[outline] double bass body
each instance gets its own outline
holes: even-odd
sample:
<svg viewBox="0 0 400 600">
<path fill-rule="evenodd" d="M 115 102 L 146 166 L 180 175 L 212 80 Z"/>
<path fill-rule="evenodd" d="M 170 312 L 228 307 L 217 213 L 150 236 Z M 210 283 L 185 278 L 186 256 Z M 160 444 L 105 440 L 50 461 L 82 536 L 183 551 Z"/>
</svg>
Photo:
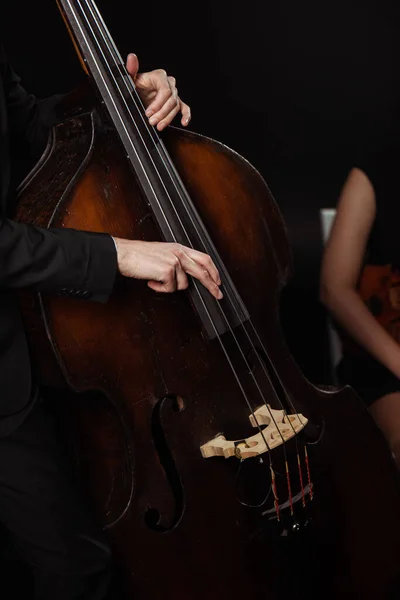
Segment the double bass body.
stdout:
<svg viewBox="0 0 400 600">
<path fill-rule="evenodd" d="M 147 288 L 145 282 L 118 278 L 110 302 L 101 305 L 82 299 L 24 296 L 23 305 L 39 381 L 46 386 L 73 391 L 71 426 L 81 482 L 99 520 L 106 529 L 120 569 L 126 598 L 148 599 L 235 600 L 250 598 L 382 598 L 399 575 L 400 496 L 387 450 L 364 408 L 348 388 L 340 391 L 318 389 L 305 379 L 288 351 L 279 324 L 278 296 L 290 273 L 290 254 L 282 218 L 263 179 L 249 163 L 220 143 L 171 127 L 163 139 L 178 171 L 256 326 L 268 356 L 249 357 L 252 367 L 259 368 L 259 358 L 272 365 L 280 386 L 312 424 L 317 435 L 304 433 L 310 459 L 314 498 L 295 502 L 293 518 L 284 506 L 279 523 L 275 515 L 269 465 L 266 454 L 244 462 L 237 458 L 203 458 L 200 447 L 220 434 L 237 441 L 253 434 L 249 411 L 218 341 L 207 336 L 187 293 L 160 295 Z M 21 188 L 17 218 L 44 227 L 68 227 L 151 241 L 162 239 L 153 215 L 127 161 L 123 147 L 101 110 L 94 108 L 71 115 L 54 129 L 43 158 Z M 283 504 L 288 499 L 283 457 L 276 450 L 279 501 Z M 288 445 L 290 469 L 295 463 L 295 440 Z M 243 381 L 249 376 L 244 363 L 235 372 Z M 273 388 L 263 390 L 273 406 Z M 293 476 L 293 495 L 299 491 L 299 481 Z"/>
</svg>

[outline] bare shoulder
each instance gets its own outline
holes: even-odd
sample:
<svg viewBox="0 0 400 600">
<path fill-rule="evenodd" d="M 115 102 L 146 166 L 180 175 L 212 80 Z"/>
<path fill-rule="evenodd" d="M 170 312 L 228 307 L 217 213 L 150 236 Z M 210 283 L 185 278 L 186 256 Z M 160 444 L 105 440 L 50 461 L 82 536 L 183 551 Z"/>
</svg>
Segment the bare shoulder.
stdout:
<svg viewBox="0 0 400 600">
<path fill-rule="evenodd" d="M 337 213 L 335 221 L 335 228 L 341 227 L 347 225 L 352 227 L 353 231 L 365 229 L 370 230 L 374 221 L 376 212 L 376 201 L 374 188 L 370 180 L 364 171 L 355 166 L 350 172 L 346 180 L 342 189 L 337 207 Z"/>
<path fill-rule="evenodd" d="M 339 200 L 335 219 L 328 242 L 325 249 L 322 265 L 322 285 L 330 288 L 340 285 L 355 286 L 361 266 L 370 233 L 374 222 L 376 211 L 375 192 L 372 184 L 367 176 L 361 169 L 353 168 L 350 172 L 343 186 Z"/>
</svg>

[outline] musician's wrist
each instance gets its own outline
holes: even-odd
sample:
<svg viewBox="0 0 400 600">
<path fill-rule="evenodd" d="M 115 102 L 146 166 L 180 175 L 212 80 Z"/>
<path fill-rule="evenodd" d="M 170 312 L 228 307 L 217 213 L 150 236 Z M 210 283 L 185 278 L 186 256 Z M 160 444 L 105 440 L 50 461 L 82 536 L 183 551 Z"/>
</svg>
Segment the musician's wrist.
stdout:
<svg viewBox="0 0 400 600">
<path fill-rule="evenodd" d="M 117 264 L 120 275 L 127 276 L 128 272 L 129 257 L 131 253 L 132 245 L 132 241 L 120 238 L 114 237 L 113 238 L 117 253 Z"/>
</svg>

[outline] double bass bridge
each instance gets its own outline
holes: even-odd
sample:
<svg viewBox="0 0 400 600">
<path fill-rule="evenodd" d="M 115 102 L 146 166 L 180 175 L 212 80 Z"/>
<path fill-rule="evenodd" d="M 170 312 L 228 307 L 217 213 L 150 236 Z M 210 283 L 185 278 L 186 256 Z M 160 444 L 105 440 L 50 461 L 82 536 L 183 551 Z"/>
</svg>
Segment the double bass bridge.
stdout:
<svg viewBox="0 0 400 600">
<path fill-rule="evenodd" d="M 218 456 L 229 458 L 234 456 L 240 459 L 245 459 L 259 456 L 287 442 L 301 431 L 308 424 L 308 419 L 299 413 L 291 414 L 287 414 L 286 411 L 273 409 L 268 405 L 264 405 L 256 410 L 249 417 L 252 426 L 260 429 L 258 433 L 245 439 L 235 440 L 227 440 L 224 435 L 220 435 L 200 447 L 203 458 L 210 458 Z"/>
</svg>

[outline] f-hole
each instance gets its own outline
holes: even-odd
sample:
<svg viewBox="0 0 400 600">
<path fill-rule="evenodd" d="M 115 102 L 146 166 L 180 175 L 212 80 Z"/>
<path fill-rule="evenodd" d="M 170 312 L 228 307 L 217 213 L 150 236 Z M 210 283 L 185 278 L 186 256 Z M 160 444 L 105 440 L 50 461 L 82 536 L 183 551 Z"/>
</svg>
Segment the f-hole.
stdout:
<svg viewBox="0 0 400 600">
<path fill-rule="evenodd" d="M 180 396 L 174 394 L 170 394 L 158 401 L 153 410 L 152 421 L 151 427 L 154 443 L 163 469 L 170 487 L 174 500 L 174 512 L 173 517 L 170 523 L 164 523 L 162 514 L 156 507 L 152 507 L 147 510 L 144 517 L 146 525 L 154 531 L 164 533 L 171 531 L 178 525 L 184 513 L 185 502 L 183 489 L 180 477 L 172 454 L 167 441 L 162 422 L 162 418 L 166 411 L 171 411 L 177 415 L 185 409 L 185 404 L 183 400 Z"/>
</svg>

